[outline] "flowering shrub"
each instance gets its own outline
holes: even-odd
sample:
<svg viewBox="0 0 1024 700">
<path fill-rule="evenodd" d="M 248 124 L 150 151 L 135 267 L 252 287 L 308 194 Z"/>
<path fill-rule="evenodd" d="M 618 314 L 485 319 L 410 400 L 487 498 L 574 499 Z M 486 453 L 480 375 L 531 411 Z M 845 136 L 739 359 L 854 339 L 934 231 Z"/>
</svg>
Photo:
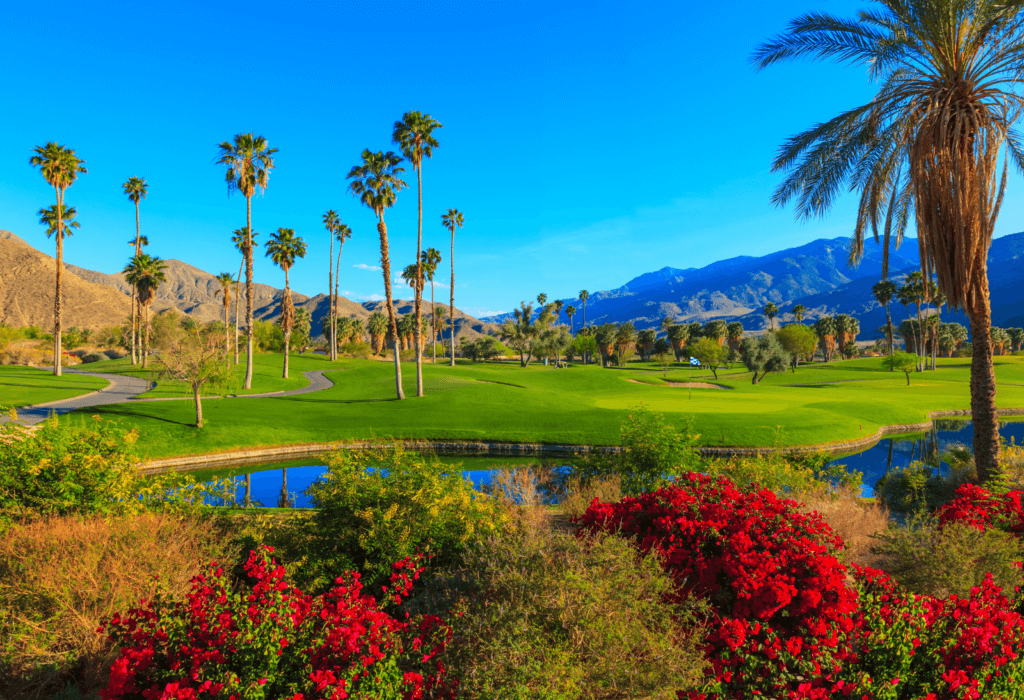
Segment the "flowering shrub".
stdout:
<svg viewBox="0 0 1024 700">
<path fill-rule="evenodd" d="M 957 489 L 954 499 L 937 510 L 937 516 L 941 527 L 953 522 L 963 523 L 981 530 L 993 527 L 1024 537 L 1024 505 L 1022 505 L 1023 491 L 1011 491 L 1000 496 L 992 494 L 989 490 L 972 484 L 965 484 Z"/>
<path fill-rule="evenodd" d="M 112 618 L 106 626 L 111 639 L 122 648 L 113 664 L 108 688 L 100 693 L 102 700 L 225 698 L 231 700 L 311 700 L 368 697 L 392 700 L 453 696 L 454 686 L 437 657 L 446 646 L 451 630 L 435 615 L 402 622 L 390 615 L 363 591 L 358 572 L 339 577 L 330 592 L 310 597 L 288 583 L 286 570 L 271 558 L 271 547 L 252 552 L 243 570 L 254 583 L 248 591 L 234 592 L 227 574 L 214 563 L 208 575 L 197 576 L 185 601 L 175 602 L 160 598 Z M 407 558 L 394 564 L 391 585 L 383 590 L 385 603 L 397 605 L 408 596 L 422 569 L 417 560 Z"/>
<path fill-rule="evenodd" d="M 715 615 L 708 634 L 707 653 L 715 680 L 712 697 L 746 698 L 756 693 L 775 696 L 809 679 L 835 672 L 849 650 L 849 636 L 857 609 L 857 595 L 845 585 L 846 570 L 833 554 L 843 545 L 816 513 L 800 514 L 795 503 L 762 489 L 739 490 L 728 479 L 690 473 L 673 485 L 614 504 L 594 503 L 577 521 L 585 531 L 619 532 L 632 537 L 643 552 L 659 551 L 682 599 L 694 595 L 709 599 Z"/>
</svg>

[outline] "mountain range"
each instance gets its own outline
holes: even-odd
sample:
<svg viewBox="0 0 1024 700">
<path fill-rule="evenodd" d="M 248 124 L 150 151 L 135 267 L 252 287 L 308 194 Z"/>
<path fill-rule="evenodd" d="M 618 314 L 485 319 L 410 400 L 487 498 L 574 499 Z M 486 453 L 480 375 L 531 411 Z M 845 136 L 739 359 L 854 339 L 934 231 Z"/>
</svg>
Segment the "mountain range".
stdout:
<svg viewBox="0 0 1024 700">
<path fill-rule="evenodd" d="M 9 231 L 0 230 L 0 321 L 16 326 L 37 325 L 45 328 L 52 326 L 54 289 L 53 280 L 54 258 L 37 250 Z M 66 264 L 63 278 L 65 327 L 97 328 L 124 323 L 130 314 L 130 287 L 121 273 L 108 274 Z M 221 286 L 215 276 L 183 261 L 171 259 L 164 261 L 166 281 L 159 286 L 152 308 L 155 313 L 173 308 L 202 322 L 223 319 L 223 305 L 218 292 Z M 253 285 L 254 318 L 273 321 L 279 315 L 282 290 L 257 282 Z M 313 320 L 312 331 L 316 336 L 329 310 L 329 297 L 323 293 L 310 297 L 292 291 L 294 306 L 309 309 Z M 483 322 L 455 308 L 456 331 L 459 337 L 471 340 L 496 330 L 495 326 Z M 339 301 L 339 314 L 344 317 L 365 319 L 375 311 L 386 312 L 385 301 L 360 302 L 341 297 Z M 395 300 L 396 313 L 403 315 L 413 312 L 413 303 L 409 300 Z M 421 312 L 430 314 L 431 303 L 426 299 Z M 234 301 L 228 320 L 234 320 Z"/>
<path fill-rule="evenodd" d="M 875 301 L 871 288 L 881 277 L 882 249 L 872 239 L 866 240 L 863 258 L 857 267 L 847 264 L 849 238 L 822 239 L 760 257 L 742 256 L 715 262 L 701 268 L 665 268 L 640 275 L 615 289 L 590 293 L 585 312 L 587 325 L 630 321 L 639 329 L 657 327 L 667 315 L 679 323 L 716 320 L 740 321 L 747 330 L 761 330 L 770 324 L 760 311 L 770 301 L 779 306 L 781 322 L 793 321 L 792 308 L 799 303 L 807 308 L 805 319 L 814 320 L 824 315 L 847 313 L 859 318 L 862 338 L 881 337 L 879 327 L 885 324 L 885 310 Z M 994 240 L 989 253 L 989 274 L 994 326 L 1024 326 L 1024 282 L 1018 270 L 1024 254 L 1024 233 L 1014 233 Z M 890 277 L 899 282 L 907 274 L 921 268 L 917 239 L 908 238 L 890 256 Z M 563 306 L 574 305 L 577 313 L 572 322 L 577 327 L 583 322 L 583 303 L 577 298 L 562 299 Z M 895 302 L 890 306 L 895 322 L 908 317 L 908 311 Z M 967 324 L 966 316 L 943 309 L 943 319 Z M 480 319 L 498 324 L 513 316 L 510 312 Z M 571 323 L 563 308 L 560 321 Z"/>
</svg>

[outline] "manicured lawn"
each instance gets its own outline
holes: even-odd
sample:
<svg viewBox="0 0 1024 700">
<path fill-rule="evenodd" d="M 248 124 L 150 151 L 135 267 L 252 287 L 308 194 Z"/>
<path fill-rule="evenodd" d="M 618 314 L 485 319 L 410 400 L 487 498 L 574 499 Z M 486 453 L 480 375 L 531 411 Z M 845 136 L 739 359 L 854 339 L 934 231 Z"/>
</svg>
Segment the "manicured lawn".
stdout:
<svg viewBox="0 0 1024 700">
<path fill-rule="evenodd" d="M 0 405 L 18 407 L 72 398 L 107 387 L 108 382 L 102 379 L 82 376 L 67 372 L 60 377 L 54 377 L 50 371 L 21 366 L 0 366 Z"/>
<path fill-rule="evenodd" d="M 325 356 L 310 353 L 303 355 L 293 353 L 290 358 L 289 379 L 282 379 L 283 354 L 255 354 L 252 389 L 244 390 L 245 355 L 241 352 L 238 365 L 233 367 L 233 379 L 226 387 L 204 387 L 203 396 L 215 396 L 231 394 L 253 394 L 292 390 L 309 385 L 301 372 L 328 368 L 331 364 Z M 144 371 L 137 365 L 133 367 L 127 357 L 117 360 L 104 361 L 81 366 L 85 370 L 145 378 L 156 383 L 155 389 L 143 394 L 138 398 L 191 397 L 191 392 L 184 383 L 160 378 L 158 371 L 151 367 Z"/>
<path fill-rule="evenodd" d="M 336 386 L 322 392 L 281 398 L 208 400 L 203 403 L 207 426 L 199 431 L 189 425 L 195 417 L 190 402 L 161 402 L 109 406 L 91 411 L 140 429 L 140 448 L 151 457 L 224 451 L 239 447 L 352 439 L 399 438 L 482 440 L 584 444 L 617 444 L 622 420 L 632 408 L 643 404 L 681 425 L 690 417 L 702 444 L 749 446 L 835 442 L 874 433 L 881 424 L 924 422 L 929 410 L 969 409 L 969 359 L 941 360 L 938 371 L 912 375 L 909 388 L 902 374 L 882 371 L 880 357 L 804 366 L 795 373 L 771 375 L 755 387 L 739 367 L 718 372 L 721 389 L 694 389 L 689 400 L 686 388 L 664 385 L 661 371 L 576 366 L 560 370 L 536 364 L 525 370 L 513 364 L 423 365 L 427 396 L 416 399 L 413 364 L 403 365 L 406 402 L 395 401 L 392 363 L 343 359 L 336 364 L 342 371 L 330 373 Z M 1024 363 L 1021 358 L 1001 357 L 996 359 L 1000 407 L 1024 407 Z M 667 374 L 670 381 L 687 381 L 686 369 L 674 369 Z M 257 366 L 279 367 L 280 356 L 268 355 Z M 712 381 L 709 373 L 693 372 L 693 380 Z M 304 358 L 320 367 L 329 365 L 325 358 Z"/>
</svg>

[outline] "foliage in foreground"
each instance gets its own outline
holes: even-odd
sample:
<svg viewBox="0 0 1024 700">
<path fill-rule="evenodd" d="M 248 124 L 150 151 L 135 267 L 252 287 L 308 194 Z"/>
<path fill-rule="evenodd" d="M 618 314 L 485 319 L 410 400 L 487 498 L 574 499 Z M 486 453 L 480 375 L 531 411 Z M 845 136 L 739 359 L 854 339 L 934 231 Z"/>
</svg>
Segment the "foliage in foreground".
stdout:
<svg viewBox="0 0 1024 700">
<path fill-rule="evenodd" d="M 209 560 L 228 556 L 230 545 L 226 531 L 210 520 L 163 513 L 107 517 L 60 517 L 15 524 L 0 539 L 0 668 L 0 695 L 12 700 L 56 692 L 71 680 L 86 692 L 104 683 L 112 652 L 111 644 L 95 632 L 101 621 L 143 599 L 150 599 L 160 590 L 172 595 L 184 595 L 191 578 L 199 573 Z"/>
<path fill-rule="evenodd" d="M 172 699 L 229 698 L 252 700 L 335 700 L 358 697 L 391 700 L 453 696 L 444 668 L 435 657 L 445 649 L 451 631 L 437 616 L 402 621 L 385 610 L 386 606 L 398 606 L 409 594 L 422 569 L 410 558 L 395 562 L 382 606 L 364 592 L 358 572 L 339 576 L 327 594 L 308 595 L 291 585 L 286 569 L 270 557 L 271 550 L 252 551 L 244 569 L 249 584 L 238 589 L 219 565 L 211 564 L 208 573 L 196 577 L 184 602 L 161 596 L 111 619 L 105 629 L 122 650 L 112 666 L 108 687 L 100 693 L 102 700 L 133 700 L 145 697 Z"/>
</svg>

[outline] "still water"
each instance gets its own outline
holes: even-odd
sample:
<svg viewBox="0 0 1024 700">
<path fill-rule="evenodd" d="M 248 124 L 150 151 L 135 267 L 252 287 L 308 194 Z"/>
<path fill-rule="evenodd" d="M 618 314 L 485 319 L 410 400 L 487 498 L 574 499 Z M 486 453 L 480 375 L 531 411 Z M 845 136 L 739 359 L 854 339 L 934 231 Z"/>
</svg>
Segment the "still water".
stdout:
<svg viewBox="0 0 1024 700">
<path fill-rule="evenodd" d="M 932 431 L 928 433 L 887 438 L 865 451 L 836 459 L 831 463 L 845 465 L 848 470 L 863 472 L 864 495 L 871 496 L 876 481 L 890 469 L 905 466 L 924 457 L 944 452 L 952 444 L 958 443 L 971 446 L 973 438 L 973 430 L 969 421 L 936 420 Z M 244 475 L 249 473 L 251 484 L 251 499 L 263 506 L 274 507 L 284 505 L 301 508 L 311 507 L 310 498 L 303 492 L 327 469 L 324 465 L 308 458 L 300 461 L 223 468 L 209 472 L 210 477 L 232 477 L 237 485 L 236 501 L 243 502 L 245 492 Z M 446 456 L 439 458 L 444 462 L 460 466 L 464 475 L 479 489 L 489 483 L 496 470 L 535 463 L 536 458 L 505 458 L 489 456 Z M 1001 422 L 1000 433 L 1006 441 L 1012 440 L 1017 444 L 1024 442 L 1024 421 Z"/>
</svg>

